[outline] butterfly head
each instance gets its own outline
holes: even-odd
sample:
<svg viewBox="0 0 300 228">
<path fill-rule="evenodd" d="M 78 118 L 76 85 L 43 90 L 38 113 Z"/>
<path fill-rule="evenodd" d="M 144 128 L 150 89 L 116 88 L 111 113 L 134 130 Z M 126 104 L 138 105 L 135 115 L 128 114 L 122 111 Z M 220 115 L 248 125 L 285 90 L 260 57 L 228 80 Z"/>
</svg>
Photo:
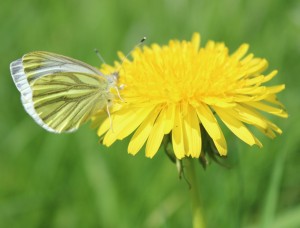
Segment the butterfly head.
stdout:
<svg viewBox="0 0 300 228">
<path fill-rule="evenodd" d="M 118 77 L 119 79 L 119 73 L 117 72 L 116 72 L 112 73 L 113 74 L 107 76 L 107 80 L 109 85 L 111 86 L 109 87 L 113 87 L 117 85 Z"/>
</svg>

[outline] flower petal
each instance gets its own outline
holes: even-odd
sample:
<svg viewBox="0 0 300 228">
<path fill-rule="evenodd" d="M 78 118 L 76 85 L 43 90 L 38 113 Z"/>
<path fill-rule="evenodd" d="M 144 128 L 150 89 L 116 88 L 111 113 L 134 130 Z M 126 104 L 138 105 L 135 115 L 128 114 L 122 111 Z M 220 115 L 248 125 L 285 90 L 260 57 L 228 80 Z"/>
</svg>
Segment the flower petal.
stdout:
<svg viewBox="0 0 300 228">
<path fill-rule="evenodd" d="M 226 126 L 239 138 L 246 143 L 252 146 L 252 145 L 256 144 L 261 147 L 262 147 L 262 145 L 260 141 L 244 126 L 244 124 L 233 116 L 229 115 L 226 109 L 218 108 L 219 107 L 214 107 L 214 109 L 217 113 Z"/>
<path fill-rule="evenodd" d="M 193 46 L 195 51 L 198 51 L 199 49 L 200 44 L 201 40 L 200 34 L 198 33 L 194 33 L 192 37 L 192 38 L 191 42 Z"/>
<path fill-rule="evenodd" d="M 267 60 L 263 59 L 258 59 L 260 60 L 256 59 L 252 60 L 253 62 L 253 64 L 257 60 L 258 62 L 259 63 L 257 63 L 251 67 L 247 69 L 247 74 L 250 75 L 260 74 L 262 72 L 267 69 L 268 65 L 268 64 Z"/>
<path fill-rule="evenodd" d="M 253 126 L 259 127 L 263 129 L 267 129 L 268 127 L 268 125 L 264 120 L 260 114 L 253 109 L 253 108 L 237 104 L 233 112 L 231 112 L 231 115 L 233 115 L 240 120 L 248 124 L 255 125 Z"/>
<path fill-rule="evenodd" d="M 176 107 L 174 122 L 174 126 L 172 132 L 172 142 L 175 155 L 178 159 L 184 158 L 185 154 L 184 141 L 182 121 L 182 117 L 180 104 L 179 103 Z"/>
<path fill-rule="evenodd" d="M 247 102 L 246 104 L 255 108 L 271 114 L 285 118 L 289 117 L 288 116 L 288 115 L 283 109 L 270 106 L 261 102 L 257 101 L 249 101 L 251 102 Z"/>
<path fill-rule="evenodd" d="M 269 81 L 273 78 L 275 77 L 278 72 L 277 70 L 273 70 L 272 72 L 265 76 L 264 77 L 263 83 L 264 81 L 264 83 Z"/>
<path fill-rule="evenodd" d="M 247 44 L 243 44 L 230 56 L 233 58 L 238 60 L 242 58 L 247 52 L 249 48 L 249 45 Z"/>
<path fill-rule="evenodd" d="M 109 118 L 106 118 L 100 126 L 97 132 L 97 135 L 100 136 L 101 136 L 110 129 L 110 122 Z"/>
<path fill-rule="evenodd" d="M 142 108 L 141 108 L 138 110 L 136 112 L 132 117 L 133 118 L 126 118 L 126 116 L 121 117 L 125 120 L 128 119 L 128 124 L 124 125 L 125 127 L 118 133 L 117 138 L 121 140 L 126 137 L 134 131 L 145 119 L 149 114 L 149 113 L 153 111 L 154 107 L 150 106 Z"/>
<path fill-rule="evenodd" d="M 205 129 L 214 142 L 215 145 L 220 155 L 226 155 L 227 153 L 227 146 L 225 138 L 222 132 L 216 119 L 211 111 L 207 105 L 200 103 L 196 110 L 199 118 Z"/>
<path fill-rule="evenodd" d="M 135 155 L 142 147 L 146 141 L 150 133 L 154 123 L 160 110 L 158 109 L 154 109 L 146 118 L 143 122 L 138 128 L 132 137 L 128 146 L 128 153 Z"/>
<path fill-rule="evenodd" d="M 188 109 L 186 114 L 184 118 L 183 119 L 183 124 L 186 136 L 187 146 L 185 153 L 192 156 L 190 157 L 197 158 L 200 156 L 202 143 L 201 140 L 199 121 L 195 109 L 189 105 L 188 105 L 187 109 Z"/>
<path fill-rule="evenodd" d="M 112 127 L 106 134 L 103 143 L 108 146 L 109 146 L 117 139 L 122 139 L 132 133 L 136 128 L 154 108 L 150 106 L 142 108 L 136 108 L 128 107 L 116 112 L 111 116 L 113 123 Z"/>
<path fill-rule="evenodd" d="M 265 97 L 265 101 L 270 103 L 273 104 L 274 104 L 284 109 L 284 105 L 278 100 L 275 94 L 267 94 L 269 95 Z"/>
<path fill-rule="evenodd" d="M 155 155 L 159 148 L 161 144 L 164 134 L 164 130 L 165 124 L 164 126 L 165 116 L 165 110 L 162 110 L 155 122 L 153 128 L 152 128 L 147 141 L 146 146 L 146 157 L 152 158 Z"/>
<path fill-rule="evenodd" d="M 164 127 L 164 134 L 169 134 L 172 129 L 174 124 L 175 112 L 175 107 L 177 107 L 173 104 L 168 104 L 164 113 L 165 113 L 165 118 L 164 122 L 165 120 Z"/>
</svg>

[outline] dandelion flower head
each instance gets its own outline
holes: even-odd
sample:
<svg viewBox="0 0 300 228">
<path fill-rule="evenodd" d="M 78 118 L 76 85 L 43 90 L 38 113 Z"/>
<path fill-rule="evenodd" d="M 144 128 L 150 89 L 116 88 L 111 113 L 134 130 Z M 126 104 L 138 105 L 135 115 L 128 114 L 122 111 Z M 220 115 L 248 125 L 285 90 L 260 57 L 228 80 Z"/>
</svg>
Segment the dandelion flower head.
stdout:
<svg viewBox="0 0 300 228">
<path fill-rule="evenodd" d="M 119 84 L 125 85 L 120 94 L 124 101 L 116 101 L 111 111 L 112 128 L 107 117 L 98 130 L 98 136 L 104 136 L 102 144 L 109 146 L 117 140 L 121 140 L 132 134 L 128 147 L 128 153 L 135 155 L 145 145 L 145 156 L 152 158 L 160 148 L 164 137 L 170 137 L 174 153 L 177 159 L 188 157 L 198 158 L 203 148 L 201 136 L 205 130 L 220 155 L 227 155 L 227 143 L 220 126 L 221 121 L 236 136 L 247 144 L 263 146 L 248 127 L 252 125 L 270 138 L 282 133 L 280 129 L 262 114 L 267 113 L 281 117 L 287 117 L 282 104 L 276 99 L 276 94 L 284 89 L 284 85 L 269 86 L 263 85 L 269 81 L 277 74 L 276 70 L 264 74 L 269 62 L 261 58 L 255 58 L 253 54 L 247 54 L 249 46 L 243 43 L 234 53 L 230 54 L 228 49 L 224 44 L 209 41 L 204 47 L 200 47 L 200 35 L 196 32 L 190 41 L 171 40 L 167 45 L 161 46 L 157 44 L 134 49 L 131 54 L 133 60 L 125 59 L 123 54 L 119 53 L 121 61 L 116 62 L 114 66 L 105 65 L 102 69 L 104 73 L 110 73 L 119 69 Z"/>
</svg>

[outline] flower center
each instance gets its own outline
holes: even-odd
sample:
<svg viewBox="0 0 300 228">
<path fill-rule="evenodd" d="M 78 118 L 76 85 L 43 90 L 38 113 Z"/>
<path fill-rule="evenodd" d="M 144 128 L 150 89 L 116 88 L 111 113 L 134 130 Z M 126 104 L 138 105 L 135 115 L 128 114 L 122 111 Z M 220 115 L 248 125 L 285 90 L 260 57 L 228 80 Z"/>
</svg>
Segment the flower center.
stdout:
<svg viewBox="0 0 300 228">
<path fill-rule="evenodd" d="M 231 58 L 228 54 L 228 49 L 222 44 L 216 44 L 214 48 L 206 47 L 196 51 L 192 43 L 172 41 L 169 46 L 159 47 L 153 44 L 152 48 L 145 47 L 143 51 L 137 50 L 133 53 L 134 62 L 124 62 L 124 70 L 120 72 L 121 83 L 129 86 L 124 88 L 123 96 L 130 99 L 135 97 L 139 97 L 139 101 L 155 103 L 172 102 L 178 102 L 182 100 L 193 102 L 201 102 L 208 99 L 217 99 L 222 100 L 225 96 L 228 101 L 228 96 L 230 97 L 231 91 L 241 86 L 241 83 L 237 83 L 237 79 L 241 74 L 242 70 L 242 66 L 238 60 Z"/>
</svg>

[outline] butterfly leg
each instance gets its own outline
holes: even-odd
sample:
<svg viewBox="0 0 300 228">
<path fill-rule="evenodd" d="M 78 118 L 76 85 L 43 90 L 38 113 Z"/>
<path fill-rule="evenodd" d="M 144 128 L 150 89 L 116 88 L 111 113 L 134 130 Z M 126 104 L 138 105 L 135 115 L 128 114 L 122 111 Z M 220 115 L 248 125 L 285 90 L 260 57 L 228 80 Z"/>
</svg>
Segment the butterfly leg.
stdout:
<svg viewBox="0 0 300 228">
<path fill-rule="evenodd" d="M 119 89 L 116 85 L 114 88 L 116 89 L 119 99 L 123 102 L 125 102 L 123 98 L 120 96 Z M 123 84 L 122 88 L 120 87 L 121 90 L 124 86 Z"/>
<path fill-rule="evenodd" d="M 111 115 L 109 109 L 109 103 L 107 103 L 106 108 L 107 113 L 110 121 L 110 129 L 113 133 L 114 132 L 113 129 L 113 125 Z"/>
</svg>

